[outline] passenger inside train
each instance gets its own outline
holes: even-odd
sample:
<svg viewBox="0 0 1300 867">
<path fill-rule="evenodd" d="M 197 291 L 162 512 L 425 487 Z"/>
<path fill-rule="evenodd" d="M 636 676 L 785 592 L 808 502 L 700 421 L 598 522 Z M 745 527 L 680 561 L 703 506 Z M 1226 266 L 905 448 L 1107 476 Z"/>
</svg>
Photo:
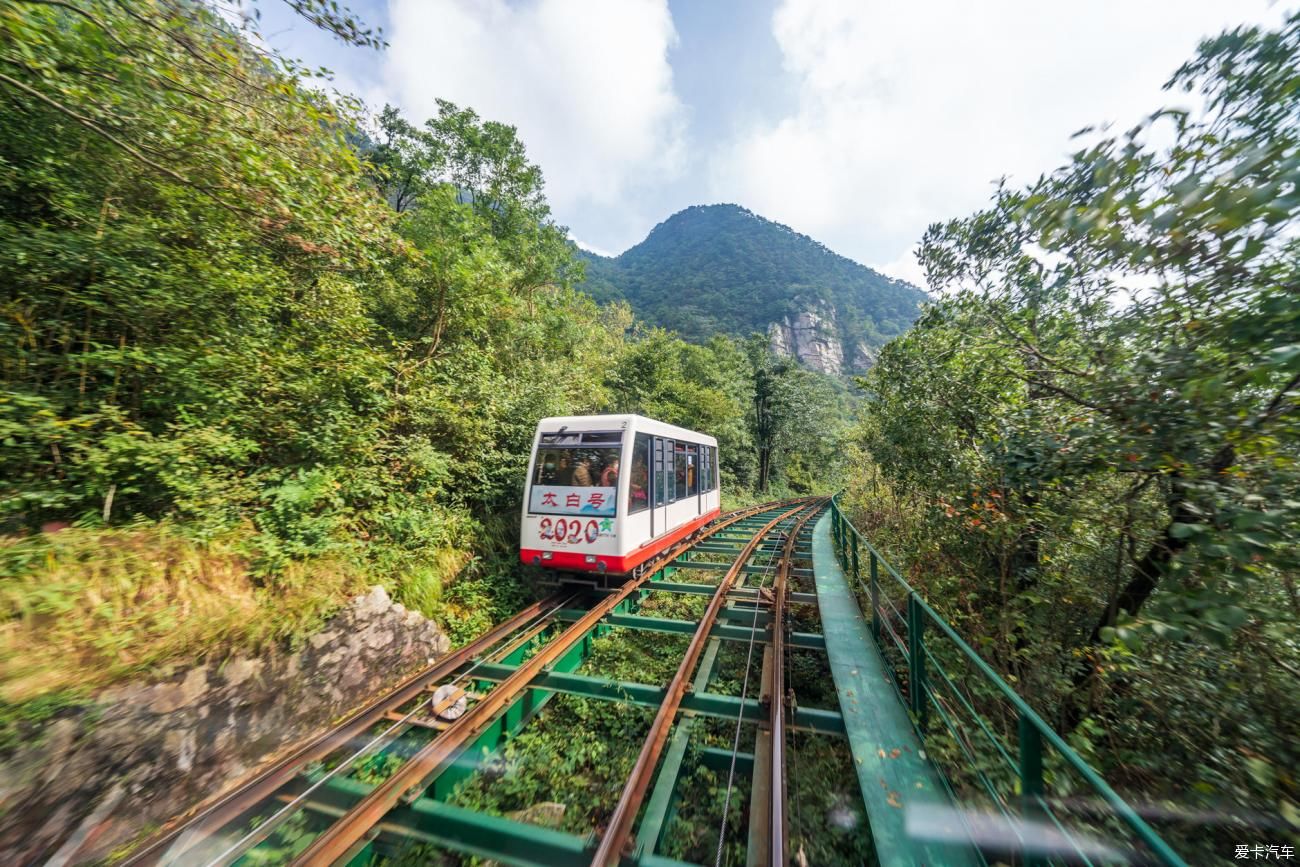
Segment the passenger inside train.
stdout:
<svg viewBox="0 0 1300 867">
<path fill-rule="evenodd" d="M 628 498 L 631 511 L 637 511 L 644 508 L 648 505 L 648 468 L 644 460 L 639 456 L 632 468 Z"/>
<path fill-rule="evenodd" d="M 613 487 L 617 485 L 620 451 L 616 448 L 549 447 L 542 450 L 536 465 L 535 484 L 589 487 L 594 486 Z"/>
</svg>

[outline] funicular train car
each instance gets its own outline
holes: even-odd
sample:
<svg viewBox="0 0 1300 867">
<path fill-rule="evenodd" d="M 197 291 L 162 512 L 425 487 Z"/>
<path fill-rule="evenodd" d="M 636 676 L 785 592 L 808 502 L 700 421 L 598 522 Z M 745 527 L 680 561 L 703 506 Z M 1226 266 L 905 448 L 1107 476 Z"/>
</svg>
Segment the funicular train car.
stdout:
<svg viewBox="0 0 1300 867">
<path fill-rule="evenodd" d="M 521 561 L 561 573 L 594 573 L 613 577 L 633 574 L 656 554 L 702 527 L 720 513 L 716 438 L 633 414 L 544 418 L 537 426 L 524 496 L 520 550 Z"/>
</svg>

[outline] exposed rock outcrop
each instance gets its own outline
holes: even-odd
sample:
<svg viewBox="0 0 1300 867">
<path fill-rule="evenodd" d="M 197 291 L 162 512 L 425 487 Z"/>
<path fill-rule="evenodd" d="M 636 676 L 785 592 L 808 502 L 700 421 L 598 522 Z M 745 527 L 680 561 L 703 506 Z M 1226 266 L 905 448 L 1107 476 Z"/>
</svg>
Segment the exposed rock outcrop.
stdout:
<svg viewBox="0 0 1300 867">
<path fill-rule="evenodd" d="M 90 706 L 48 725 L 43 741 L 21 748 L 0 762 L 0 863 L 21 865 L 41 863 L 74 864 L 100 859 L 126 842 L 237 781 L 277 751 L 319 729 L 412 670 L 448 652 L 449 640 L 433 623 L 391 601 L 382 587 L 356 598 L 298 651 L 279 650 L 257 657 L 234 657 L 221 664 L 199 665 L 161 683 L 131 683 L 103 691 Z"/>
<path fill-rule="evenodd" d="M 854 348 L 851 366 L 853 372 L 864 372 L 869 368 L 875 364 L 879 353 L 865 342 L 858 342 Z"/>
<path fill-rule="evenodd" d="M 769 327 L 769 339 L 773 351 L 779 355 L 796 358 L 807 367 L 832 375 L 837 375 L 845 371 L 844 358 L 844 348 L 836 328 L 833 310 L 820 306 L 816 309 L 801 312 L 792 319 L 789 315 Z"/>
</svg>

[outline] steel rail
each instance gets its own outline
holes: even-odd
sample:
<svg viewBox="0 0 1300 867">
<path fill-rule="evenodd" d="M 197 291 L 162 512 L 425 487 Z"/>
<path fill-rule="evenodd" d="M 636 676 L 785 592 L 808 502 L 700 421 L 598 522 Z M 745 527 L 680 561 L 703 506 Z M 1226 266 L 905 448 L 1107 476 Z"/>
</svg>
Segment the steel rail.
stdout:
<svg viewBox="0 0 1300 867">
<path fill-rule="evenodd" d="M 785 767 L 785 715 L 786 698 L 785 675 L 785 623 L 788 582 L 798 537 L 808 522 L 825 507 L 823 502 L 809 514 L 801 519 L 788 537 L 773 589 L 772 652 L 769 729 L 771 760 L 768 764 L 768 771 L 772 776 L 768 789 L 770 796 L 769 823 L 769 860 L 777 867 L 784 867 L 788 862 L 785 807 L 787 793 Z"/>
<path fill-rule="evenodd" d="M 306 790 L 228 847 L 214 859 L 206 862 L 205 867 L 229 867 L 240 859 L 247 852 L 269 837 L 272 832 L 295 814 L 295 809 L 304 807 L 308 796 L 333 778 L 352 767 L 355 762 L 368 753 L 388 746 L 408 731 L 411 726 L 419 726 L 417 716 L 427 712 L 436 717 L 445 709 L 455 704 L 466 692 L 463 687 L 435 704 L 432 695 L 404 714 L 400 711 L 387 713 L 385 718 L 394 721 L 387 728 L 311 784 Z M 505 657 L 517 646 L 528 641 L 548 627 L 565 606 L 579 596 L 575 593 L 534 620 L 528 628 L 504 645 L 471 662 L 467 668 L 456 673 L 445 685 L 456 685 L 486 664 Z"/>
<path fill-rule="evenodd" d="M 743 726 L 743 712 L 738 712 L 735 721 L 726 788 L 719 821 L 718 844 L 715 855 L 715 865 L 722 865 L 731 797 L 733 792 L 740 739 Z M 755 553 L 767 554 L 767 561 L 761 565 L 759 590 L 767 589 L 770 600 L 772 590 L 765 585 L 769 574 L 774 582 L 784 563 L 785 539 L 779 542 L 780 551 L 768 544 L 761 544 Z M 740 696 L 742 703 L 747 699 L 752 671 L 753 651 L 759 631 L 758 622 L 762 606 L 756 603 L 751 616 L 744 672 Z M 771 785 L 771 759 L 770 740 L 761 735 L 756 738 L 754 774 L 762 775 L 764 785 Z M 764 646 L 759 702 L 760 708 L 766 700 L 770 707 L 772 658 L 770 646 Z M 750 863 L 768 863 L 766 833 L 762 833 L 757 850 L 750 853 Z M 779 531 L 787 539 L 793 527 L 783 527 Z M 742 575 L 753 570 L 751 565 L 742 566 Z M 796 517 L 790 519 L 795 525 L 803 523 Z M 751 826 L 751 841 L 754 827 L 762 827 L 762 822 Z M 752 791 L 767 791 L 759 785 Z"/>
<path fill-rule="evenodd" d="M 776 517 L 755 533 L 725 574 L 709 604 L 678 668 L 666 691 L 664 699 L 592 861 L 593 867 L 609 867 L 617 864 L 630 837 L 634 821 L 653 778 L 653 774 L 686 690 L 690 676 L 696 665 L 737 575 L 767 534 L 779 523 L 806 508 L 808 503 L 806 499 Z"/>
<path fill-rule="evenodd" d="M 433 740 L 404 763 L 397 771 L 326 829 L 291 863 L 292 867 L 324 867 L 342 858 L 407 795 L 422 788 L 426 779 L 455 759 L 469 742 L 483 730 L 507 704 L 524 692 L 535 677 L 581 640 L 602 619 L 649 580 L 650 576 L 694 545 L 696 541 L 749 516 L 773 508 L 766 504 L 733 513 L 718 523 L 677 544 L 653 560 L 640 577 L 628 581 L 619 591 L 606 597 L 580 619 L 546 645 Z"/>
<path fill-rule="evenodd" d="M 268 769 L 216 799 L 139 849 L 124 862 L 124 867 L 141 867 L 158 863 L 164 856 L 185 854 L 201 843 L 213 832 L 273 795 L 296 776 L 305 765 L 329 755 L 344 746 L 395 709 L 417 697 L 434 682 L 450 675 L 474 657 L 510 635 L 545 613 L 561 610 L 568 598 L 557 593 L 524 609 L 482 635 L 412 676 L 392 690 L 377 698 L 337 726 L 295 750 Z M 168 850 L 185 835 L 198 835 L 177 854 Z"/>
</svg>

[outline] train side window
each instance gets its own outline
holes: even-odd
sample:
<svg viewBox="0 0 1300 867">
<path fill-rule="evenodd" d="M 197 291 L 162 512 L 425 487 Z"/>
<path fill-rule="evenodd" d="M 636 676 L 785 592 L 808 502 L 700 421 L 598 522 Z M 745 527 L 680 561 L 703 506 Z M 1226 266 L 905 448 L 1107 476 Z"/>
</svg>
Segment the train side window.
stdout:
<svg viewBox="0 0 1300 867">
<path fill-rule="evenodd" d="M 675 475 L 677 462 L 675 453 L 677 444 L 674 440 L 665 439 L 665 463 L 664 482 L 666 503 L 676 502 L 677 497 L 675 483 Z"/>
<path fill-rule="evenodd" d="M 699 471 L 698 451 L 700 447 L 694 444 L 688 444 L 686 451 L 686 470 L 687 496 L 696 496 L 699 492 Z"/>
<path fill-rule="evenodd" d="M 708 493 L 711 489 L 711 475 L 710 466 L 711 448 L 706 445 L 700 446 L 700 489 L 702 493 Z"/>
<path fill-rule="evenodd" d="M 674 459 L 675 499 L 684 499 L 687 495 L 687 445 L 681 441 L 674 443 Z"/>
<path fill-rule="evenodd" d="M 644 511 L 649 505 L 649 486 L 651 451 L 651 438 L 649 434 L 638 433 L 635 437 L 631 455 L 628 494 L 628 514 Z"/>
<path fill-rule="evenodd" d="M 665 484 L 667 477 L 665 466 L 665 440 L 660 437 L 654 437 L 654 446 L 653 480 L 655 495 L 655 505 L 660 506 L 666 504 L 666 489 Z"/>
<path fill-rule="evenodd" d="M 717 446 L 711 447 L 711 471 L 710 473 L 712 488 L 716 489 L 720 487 L 720 476 L 717 458 Z"/>
</svg>

